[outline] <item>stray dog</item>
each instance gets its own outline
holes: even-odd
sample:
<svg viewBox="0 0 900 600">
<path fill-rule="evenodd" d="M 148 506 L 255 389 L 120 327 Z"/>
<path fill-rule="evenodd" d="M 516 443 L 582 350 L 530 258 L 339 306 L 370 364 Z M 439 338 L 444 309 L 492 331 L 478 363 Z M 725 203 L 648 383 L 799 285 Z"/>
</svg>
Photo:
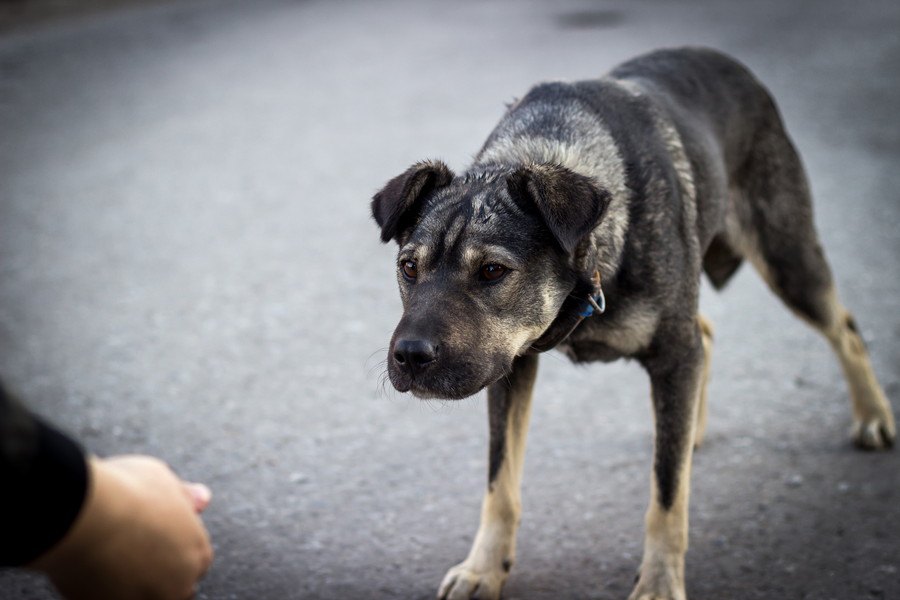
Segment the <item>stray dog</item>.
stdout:
<svg viewBox="0 0 900 600">
<path fill-rule="evenodd" d="M 711 325 L 697 312 L 701 270 L 719 290 L 747 258 L 785 305 L 823 334 L 838 356 L 850 389 L 856 445 L 870 449 L 890 448 L 896 436 L 892 412 L 876 378 L 854 320 L 840 302 L 813 224 L 810 195 L 801 162 L 768 92 L 742 64 L 706 48 L 659 50 L 626 62 L 599 80 L 540 84 L 511 105 L 468 169 L 458 176 L 440 161 L 420 162 L 392 180 L 374 197 L 371 208 L 384 242 L 398 242 L 397 275 L 404 311 L 388 348 L 388 374 L 395 389 L 424 398 L 462 399 L 488 387 L 490 444 L 489 483 L 474 544 L 466 560 L 449 570 L 438 592 L 439 599 L 498 598 L 514 561 L 524 444 L 539 353 L 555 347 L 576 362 L 636 358 L 650 375 L 655 421 L 654 459 L 643 558 L 632 600 L 685 599 L 684 554 L 686 550 L 690 463 L 693 449 L 703 437 L 706 421 L 706 386 L 712 339 Z"/>
</svg>

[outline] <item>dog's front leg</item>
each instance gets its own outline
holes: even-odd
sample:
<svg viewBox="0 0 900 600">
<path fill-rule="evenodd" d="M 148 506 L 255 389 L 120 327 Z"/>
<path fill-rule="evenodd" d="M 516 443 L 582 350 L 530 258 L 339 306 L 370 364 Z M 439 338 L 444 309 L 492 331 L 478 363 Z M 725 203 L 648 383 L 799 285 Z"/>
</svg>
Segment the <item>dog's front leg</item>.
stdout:
<svg viewBox="0 0 900 600">
<path fill-rule="evenodd" d="M 628 600 L 685 600 L 684 557 L 688 543 L 688 504 L 691 464 L 704 355 L 700 331 L 695 321 L 665 334 L 660 353 L 642 362 L 650 375 L 655 422 L 654 463 L 651 478 L 651 497 L 646 516 L 644 554 L 636 587 Z"/>
<path fill-rule="evenodd" d="M 438 593 L 439 599 L 454 600 L 476 598 L 487 600 L 499 598 L 504 583 L 515 559 L 515 543 L 521 508 L 520 485 L 532 392 L 537 370 L 538 360 L 536 354 L 517 357 L 514 363 L 512 373 L 489 387 L 488 392 L 490 438 L 488 487 L 483 501 L 480 526 L 469 554 L 465 561 L 450 569 L 443 580 Z"/>
</svg>

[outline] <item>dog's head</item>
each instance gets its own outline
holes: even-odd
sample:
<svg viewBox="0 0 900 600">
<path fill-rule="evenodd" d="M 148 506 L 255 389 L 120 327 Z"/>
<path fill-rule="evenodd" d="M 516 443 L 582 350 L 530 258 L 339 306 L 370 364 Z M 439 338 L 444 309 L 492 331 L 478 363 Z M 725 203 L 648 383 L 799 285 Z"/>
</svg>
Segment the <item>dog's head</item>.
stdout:
<svg viewBox="0 0 900 600">
<path fill-rule="evenodd" d="M 556 318 L 564 302 L 582 275 L 573 267 L 575 251 L 601 220 L 610 196 L 591 179 L 556 165 L 542 164 L 457 177 L 440 161 L 420 162 L 389 182 L 372 200 L 373 217 L 381 228 L 381 240 L 398 242 L 397 275 L 404 311 L 390 342 L 387 361 L 390 380 L 399 392 L 411 391 L 420 398 L 461 398 L 474 394 L 509 372 L 515 357 L 527 351 Z"/>
</svg>

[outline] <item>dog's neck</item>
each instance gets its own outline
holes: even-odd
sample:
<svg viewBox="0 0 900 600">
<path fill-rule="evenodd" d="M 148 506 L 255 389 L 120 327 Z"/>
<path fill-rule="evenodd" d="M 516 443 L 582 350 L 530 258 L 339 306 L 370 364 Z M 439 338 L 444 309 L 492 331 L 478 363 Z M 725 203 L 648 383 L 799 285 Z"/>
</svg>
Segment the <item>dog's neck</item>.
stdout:
<svg viewBox="0 0 900 600">
<path fill-rule="evenodd" d="M 567 297 L 555 319 L 539 338 L 530 345 L 527 353 L 532 354 L 541 353 L 554 348 L 565 340 L 585 319 L 605 312 L 606 304 L 599 272 L 595 272 L 589 283 L 583 276 L 578 279 L 572 291 Z"/>
</svg>

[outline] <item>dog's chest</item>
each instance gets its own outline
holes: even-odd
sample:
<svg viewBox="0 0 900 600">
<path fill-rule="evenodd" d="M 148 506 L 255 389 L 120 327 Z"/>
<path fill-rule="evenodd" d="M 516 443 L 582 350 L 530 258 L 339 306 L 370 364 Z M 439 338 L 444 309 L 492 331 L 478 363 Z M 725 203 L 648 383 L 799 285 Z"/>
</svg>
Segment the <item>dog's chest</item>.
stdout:
<svg viewBox="0 0 900 600">
<path fill-rule="evenodd" d="M 583 321 L 557 348 L 575 362 L 592 362 L 596 361 L 609 362 L 622 358 L 635 356 L 647 348 L 653 340 L 659 321 L 659 313 L 649 302 L 637 301 L 612 313 L 597 314 Z"/>
</svg>

